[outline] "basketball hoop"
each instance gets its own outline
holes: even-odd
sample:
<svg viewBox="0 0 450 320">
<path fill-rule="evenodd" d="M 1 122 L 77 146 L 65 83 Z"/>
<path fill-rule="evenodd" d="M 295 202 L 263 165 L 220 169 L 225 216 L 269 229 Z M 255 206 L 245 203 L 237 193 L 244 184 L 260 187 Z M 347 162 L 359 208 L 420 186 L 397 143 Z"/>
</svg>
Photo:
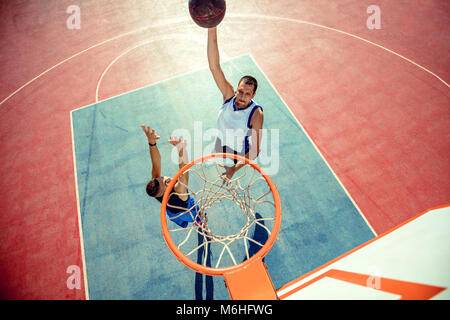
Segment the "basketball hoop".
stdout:
<svg viewBox="0 0 450 320">
<path fill-rule="evenodd" d="M 167 245 L 179 261 L 194 271 L 211 276 L 224 276 L 231 299 L 278 299 L 263 259 L 273 246 L 281 225 L 281 201 L 276 186 L 257 164 L 241 156 L 227 153 L 209 154 L 195 159 L 178 171 L 169 184 L 164 194 L 161 207 L 162 232 Z M 187 193 L 177 195 L 190 195 L 195 201 L 195 205 L 188 209 L 168 205 L 169 197 L 176 193 L 172 191 L 176 182 L 186 172 L 189 176 L 189 184 Z M 231 159 L 235 159 L 246 164 L 231 180 L 223 176 L 224 166 L 219 163 Z M 194 223 L 190 223 L 186 228 L 180 228 L 170 221 L 170 229 L 167 221 L 183 215 L 189 215 Z M 193 254 L 201 250 L 204 257 L 196 262 L 192 260 Z M 178 209 L 179 213 L 169 218 L 165 210 Z M 257 231 L 259 235 L 267 233 L 267 238 L 255 239 Z M 249 248 L 260 248 L 255 252 L 250 252 Z M 243 262 L 238 263 L 238 258 L 244 258 Z M 207 264 L 213 257 L 214 263 Z M 266 224 L 272 225 L 271 230 Z M 195 244 L 195 234 L 198 240 Z"/>
</svg>

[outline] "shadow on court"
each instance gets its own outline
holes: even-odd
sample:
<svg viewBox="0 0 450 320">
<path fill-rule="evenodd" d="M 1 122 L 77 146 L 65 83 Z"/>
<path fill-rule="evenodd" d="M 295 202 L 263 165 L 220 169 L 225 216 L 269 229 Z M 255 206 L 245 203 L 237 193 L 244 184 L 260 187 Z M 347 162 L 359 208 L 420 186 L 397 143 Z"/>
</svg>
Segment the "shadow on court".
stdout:
<svg viewBox="0 0 450 320">
<path fill-rule="evenodd" d="M 203 278 L 205 278 L 205 300 L 214 300 L 214 286 L 213 277 L 196 272 L 195 275 L 195 300 L 203 300 Z M 201 246 L 199 250 L 197 250 L 197 264 L 203 264 L 202 262 L 204 258 L 205 246 Z M 207 246 L 207 253 L 206 266 L 211 267 L 211 254 L 210 246 Z M 198 232 L 198 244 L 199 246 L 203 244 L 204 237 Z"/>
<path fill-rule="evenodd" d="M 257 224 L 255 224 L 255 230 L 252 239 L 264 246 L 264 245 L 268 239 L 269 235 L 267 231 L 261 226 Z M 262 247 L 255 243 L 251 241 L 249 241 L 249 256 L 250 258 L 258 252 Z M 262 217 L 259 213 L 255 213 L 255 219 L 257 220 L 262 218 Z M 259 223 L 263 225 L 265 225 L 263 220 L 262 219 Z M 247 257 L 244 257 L 243 262 L 247 260 Z M 262 259 L 263 263 L 265 258 Z"/>
<path fill-rule="evenodd" d="M 203 300 L 203 281 L 205 285 L 205 300 L 214 300 L 214 285 L 213 276 L 204 275 L 197 272 L 195 275 L 195 300 Z M 268 239 L 269 236 L 266 230 L 260 225 L 256 224 L 254 232 L 252 239 L 264 245 Z M 252 241 L 248 241 L 249 247 L 249 257 L 251 257 L 257 253 L 262 247 Z M 197 252 L 197 263 L 201 265 L 204 258 L 205 246 L 202 246 Z M 208 246 L 207 253 L 206 266 L 211 267 L 211 256 L 212 254 Z M 203 244 L 204 238 L 201 234 L 198 234 L 198 244 L 199 246 Z M 254 214 L 257 220 L 263 217 L 258 213 Z M 245 256 L 242 261 L 243 262 L 247 260 L 247 257 Z M 264 225 L 264 220 L 259 222 Z M 263 260 L 264 263 L 264 257 Z"/>
</svg>

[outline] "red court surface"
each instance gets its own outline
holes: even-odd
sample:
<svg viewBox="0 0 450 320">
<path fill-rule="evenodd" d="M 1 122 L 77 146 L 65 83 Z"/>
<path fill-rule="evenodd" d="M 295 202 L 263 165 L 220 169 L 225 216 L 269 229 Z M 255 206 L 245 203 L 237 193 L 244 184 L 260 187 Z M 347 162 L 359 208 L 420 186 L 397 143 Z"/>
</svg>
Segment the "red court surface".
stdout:
<svg viewBox="0 0 450 320">
<path fill-rule="evenodd" d="M 449 173 L 449 102 L 450 2 L 440 0 L 402 1 L 375 1 L 357 0 L 335 1 L 248 1 L 228 0 L 226 17 L 218 29 L 221 58 L 225 60 L 250 53 L 311 138 L 376 234 L 383 233 L 421 212 L 450 202 Z M 0 297 L 4 299 L 85 299 L 84 281 L 79 289 L 69 289 L 66 283 L 68 266 L 83 266 L 75 183 L 70 111 L 139 88 L 188 72 L 207 67 L 206 52 L 206 31 L 193 24 L 188 13 L 187 0 L 160 1 L 50 0 L 49 1 L 4 1 L 0 3 L 0 158 Z M 366 25 L 368 5 L 377 4 L 381 10 L 381 29 L 369 30 Z M 79 5 L 81 15 L 81 29 L 69 30 L 66 26 L 69 5 Z"/>
</svg>

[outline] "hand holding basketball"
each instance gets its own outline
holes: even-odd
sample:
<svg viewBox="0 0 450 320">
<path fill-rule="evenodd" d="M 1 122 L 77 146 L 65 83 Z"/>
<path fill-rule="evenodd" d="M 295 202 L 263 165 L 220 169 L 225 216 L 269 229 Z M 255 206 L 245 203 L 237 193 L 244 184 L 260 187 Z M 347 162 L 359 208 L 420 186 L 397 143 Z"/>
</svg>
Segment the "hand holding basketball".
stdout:
<svg viewBox="0 0 450 320">
<path fill-rule="evenodd" d="M 226 7 L 225 0 L 189 0 L 189 11 L 192 18 L 195 23 L 201 27 L 206 28 L 212 28 L 217 26 L 223 19 L 225 15 Z"/>
</svg>

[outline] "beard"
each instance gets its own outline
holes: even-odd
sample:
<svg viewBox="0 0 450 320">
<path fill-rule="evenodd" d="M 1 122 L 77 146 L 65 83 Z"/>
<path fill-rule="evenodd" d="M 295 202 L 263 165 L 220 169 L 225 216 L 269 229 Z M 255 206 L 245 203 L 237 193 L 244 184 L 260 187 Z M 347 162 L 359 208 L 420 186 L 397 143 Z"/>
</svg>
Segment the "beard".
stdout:
<svg viewBox="0 0 450 320">
<path fill-rule="evenodd" d="M 238 101 L 240 100 L 236 101 L 237 106 L 241 108 L 246 106 L 248 104 L 244 101 Z"/>
</svg>

